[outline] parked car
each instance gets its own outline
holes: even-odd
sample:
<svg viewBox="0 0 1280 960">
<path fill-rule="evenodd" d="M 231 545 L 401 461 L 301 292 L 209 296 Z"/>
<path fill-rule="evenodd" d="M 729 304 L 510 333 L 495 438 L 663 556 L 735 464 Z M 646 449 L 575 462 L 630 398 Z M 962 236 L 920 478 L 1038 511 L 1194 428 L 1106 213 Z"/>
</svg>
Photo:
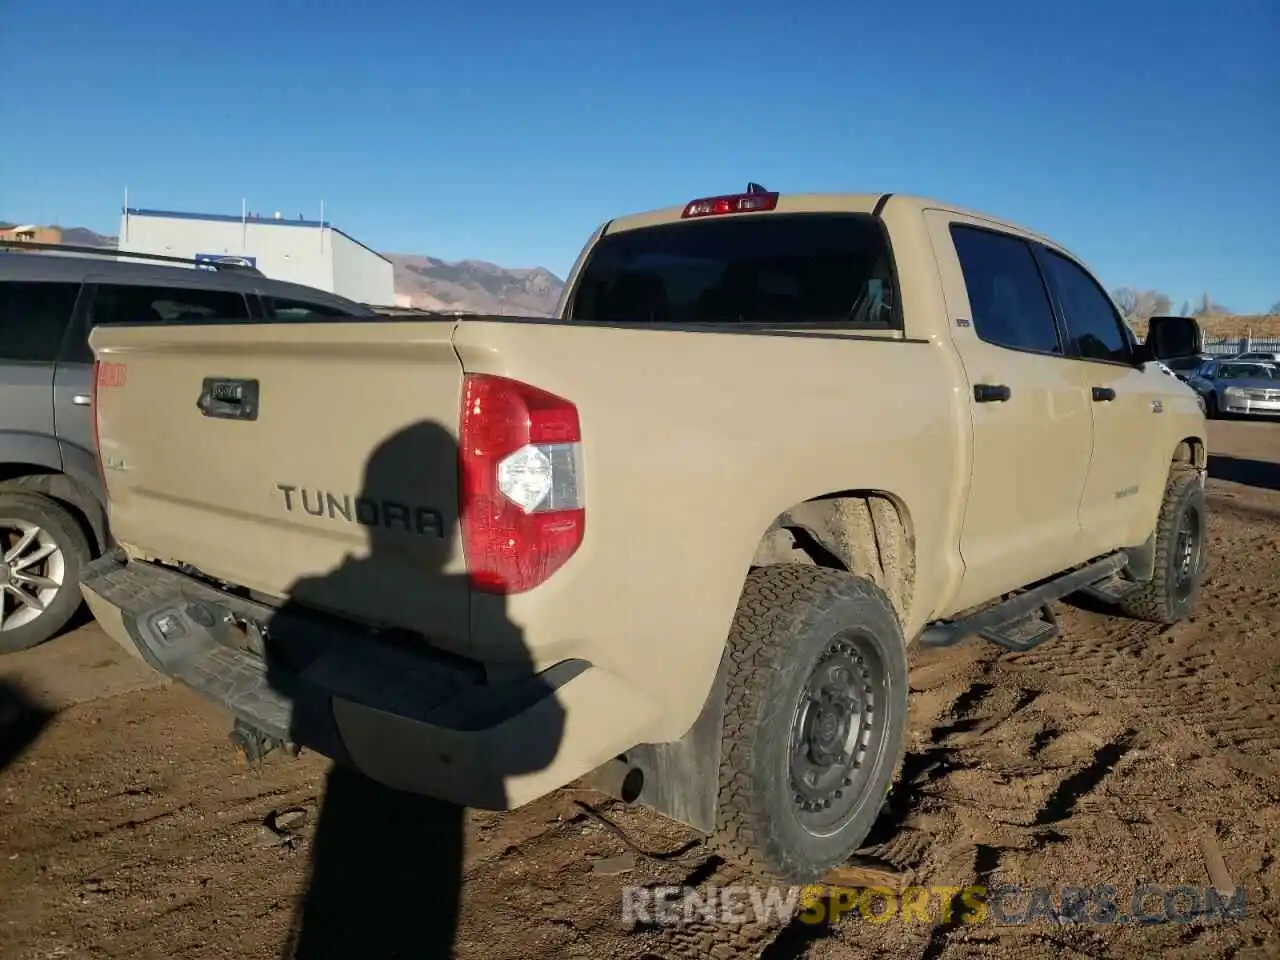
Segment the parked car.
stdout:
<svg viewBox="0 0 1280 960">
<path fill-rule="evenodd" d="M 1205 354 L 1197 354 L 1192 356 L 1179 358 L 1172 358 L 1164 362 L 1165 366 L 1176 376 L 1185 381 L 1189 379 L 1207 361 L 1214 358 Z"/>
<path fill-rule="evenodd" d="M 979 637 L 1024 650 L 1058 633 L 1050 602 L 1085 588 L 1130 616 L 1167 624 L 1186 618 L 1196 599 L 1204 562 L 1206 423 L 1194 391 L 1149 362 L 1197 353 L 1200 329 L 1187 317 L 1154 321 L 1146 344 L 1136 344 L 1102 286 L 1077 257 L 1050 239 L 993 217 L 905 195 L 780 195 L 756 187 L 608 222 L 585 245 L 554 318 L 463 317 L 322 323 L 306 334 L 281 323 L 99 325 L 90 337 L 98 364 L 98 434 L 119 548 L 93 564 L 83 589 L 103 629 L 158 670 L 221 704 L 262 743 L 309 746 L 390 786 L 482 808 L 514 808 L 584 775 L 709 834 L 723 854 L 790 882 L 814 881 L 865 841 L 905 752 L 908 647 Z"/>
<path fill-rule="evenodd" d="M 105 497 L 95 453 L 91 409 L 93 358 L 88 342 L 89 329 L 101 322 L 230 321 L 373 315 L 368 308 L 320 290 L 272 280 L 229 263 L 203 269 L 158 263 L 116 259 L 119 252 L 16 242 L 0 252 L 0 653 L 33 647 L 58 633 L 83 603 L 78 579 L 85 565 L 110 544 Z"/>
<path fill-rule="evenodd" d="M 1207 414 L 1211 417 L 1222 414 L 1239 415 L 1265 415 L 1274 416 L 1280 414 L 1280 366 L 1267 363 L 1231 360 L 1212 360 L 1205 362 L 1189 380 L 1189 384 L 1204 398 Z"/>
<path fill-rule="evenodd" d="M 1231 360 L 1244 361 L 1260 362 L 1272 364 L 1280 364 L 1280 352 L 1262 351 L 1252 351 L 1238 354 L 1230 358 Z"/>
</svg>

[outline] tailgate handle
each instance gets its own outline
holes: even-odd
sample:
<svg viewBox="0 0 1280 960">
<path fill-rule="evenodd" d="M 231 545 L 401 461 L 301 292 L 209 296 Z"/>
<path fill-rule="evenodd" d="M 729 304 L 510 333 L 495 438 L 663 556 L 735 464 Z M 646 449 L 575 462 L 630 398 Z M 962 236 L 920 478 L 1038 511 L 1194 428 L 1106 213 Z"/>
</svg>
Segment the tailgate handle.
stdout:
<svg viewBox="0 0 1280 960">
<path fill-rule="evenodd" d="M 1011 396 L 1011 389 L 1006 385 L 997 385 L 980 383 L 973 386 L 975 401 L 980 403 L 991 402 L 1007 402 Z"/>
<path fill-rule="evenodd" d="M 259 383 L 257 379 L 237 379 L 214 377 L 207 377 L 203 379 L 202 389 L 197 404 L 203 415 L 212 418 L 255 421 L 258 415 Z"/>
</svg>

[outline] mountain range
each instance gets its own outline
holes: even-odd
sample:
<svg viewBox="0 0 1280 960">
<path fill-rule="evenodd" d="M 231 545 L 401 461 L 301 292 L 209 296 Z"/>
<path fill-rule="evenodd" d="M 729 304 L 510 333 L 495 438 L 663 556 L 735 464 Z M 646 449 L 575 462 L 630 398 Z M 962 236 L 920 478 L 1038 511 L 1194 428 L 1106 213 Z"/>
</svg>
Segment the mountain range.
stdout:
<svg viewBox="0 0 1280 960">
<path fill-rule="evenodd" d="M 561 279 L 544 268 L 508 268 L 480 260 L 446 261 L 423 255 L 383 253 L 392 262 L 395 292 L 401 304 L 428 310 L 458 310 L 490 313 L 548 316 L 553 313 L 564 285 Z M 85 227 L 62 228 L 62 242 L 69 245 L 115 248 L 118 244 L 118 237 L 99 234 Z M 7 222 L 0 222 L 0 229 L 11 225 Z"/>
<path fill-rule="evenodd" d="M 532 316 L 550 316 L 554 311 L 565 282 L 544 268 L 506 268 L 487 262 L 472 259 L 450 262 L 426 256 L 398 254 L 383 254 L 393 263 L 395 291 L 399 298 L 408 298 L 410 306 L 433 310 L 446 309 Z"/>
</svg>

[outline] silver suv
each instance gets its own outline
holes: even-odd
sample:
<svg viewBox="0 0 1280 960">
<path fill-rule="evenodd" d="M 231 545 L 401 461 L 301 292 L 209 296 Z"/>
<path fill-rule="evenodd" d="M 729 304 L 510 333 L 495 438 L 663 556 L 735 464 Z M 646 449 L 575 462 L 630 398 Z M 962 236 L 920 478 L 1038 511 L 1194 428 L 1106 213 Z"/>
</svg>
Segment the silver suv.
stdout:
<svg viewBox="0 0 1280 960">
<path fill-rule="evenodd" d="M 80 571 L 110 543 L 105 497 L 94 452 L 92 401 L 93 356 L 86 340 L 94 324 L 144 319 L 190 323 L 193 319 L 314 320 L 330 317 L 376 316 L 368 306 L 310 287 L 268 279 L 254 268 L 233 261 L 198 264 L 174 258 L 22 243 L 0 248 L 0 654 L 33 647 L 59 633 L 81 606 Z"/>
</svg>

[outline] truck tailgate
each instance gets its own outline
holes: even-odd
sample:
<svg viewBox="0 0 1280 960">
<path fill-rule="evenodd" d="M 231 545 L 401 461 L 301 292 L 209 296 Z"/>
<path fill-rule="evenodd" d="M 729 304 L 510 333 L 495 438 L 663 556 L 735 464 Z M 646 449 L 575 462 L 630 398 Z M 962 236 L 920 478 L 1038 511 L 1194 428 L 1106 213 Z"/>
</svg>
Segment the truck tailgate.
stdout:
<svg viewBox="0 0 1280 960">
<path fill-rule="evenodd" d="M 212 577 L 382 626 L 404 628 L 448 639 L 466 639 L 469 597 L 458 528 L 457 434 L 463 372 L 451 342 L 454 321 L 382 322 L 363 320 L 304 324 L 98 326 L 90 338 L 99 366 L 96 388 L 99 447 L 111 503 L 110 522 L 114 539 L 137 557 L 187 564 Z"/>
</svg>

